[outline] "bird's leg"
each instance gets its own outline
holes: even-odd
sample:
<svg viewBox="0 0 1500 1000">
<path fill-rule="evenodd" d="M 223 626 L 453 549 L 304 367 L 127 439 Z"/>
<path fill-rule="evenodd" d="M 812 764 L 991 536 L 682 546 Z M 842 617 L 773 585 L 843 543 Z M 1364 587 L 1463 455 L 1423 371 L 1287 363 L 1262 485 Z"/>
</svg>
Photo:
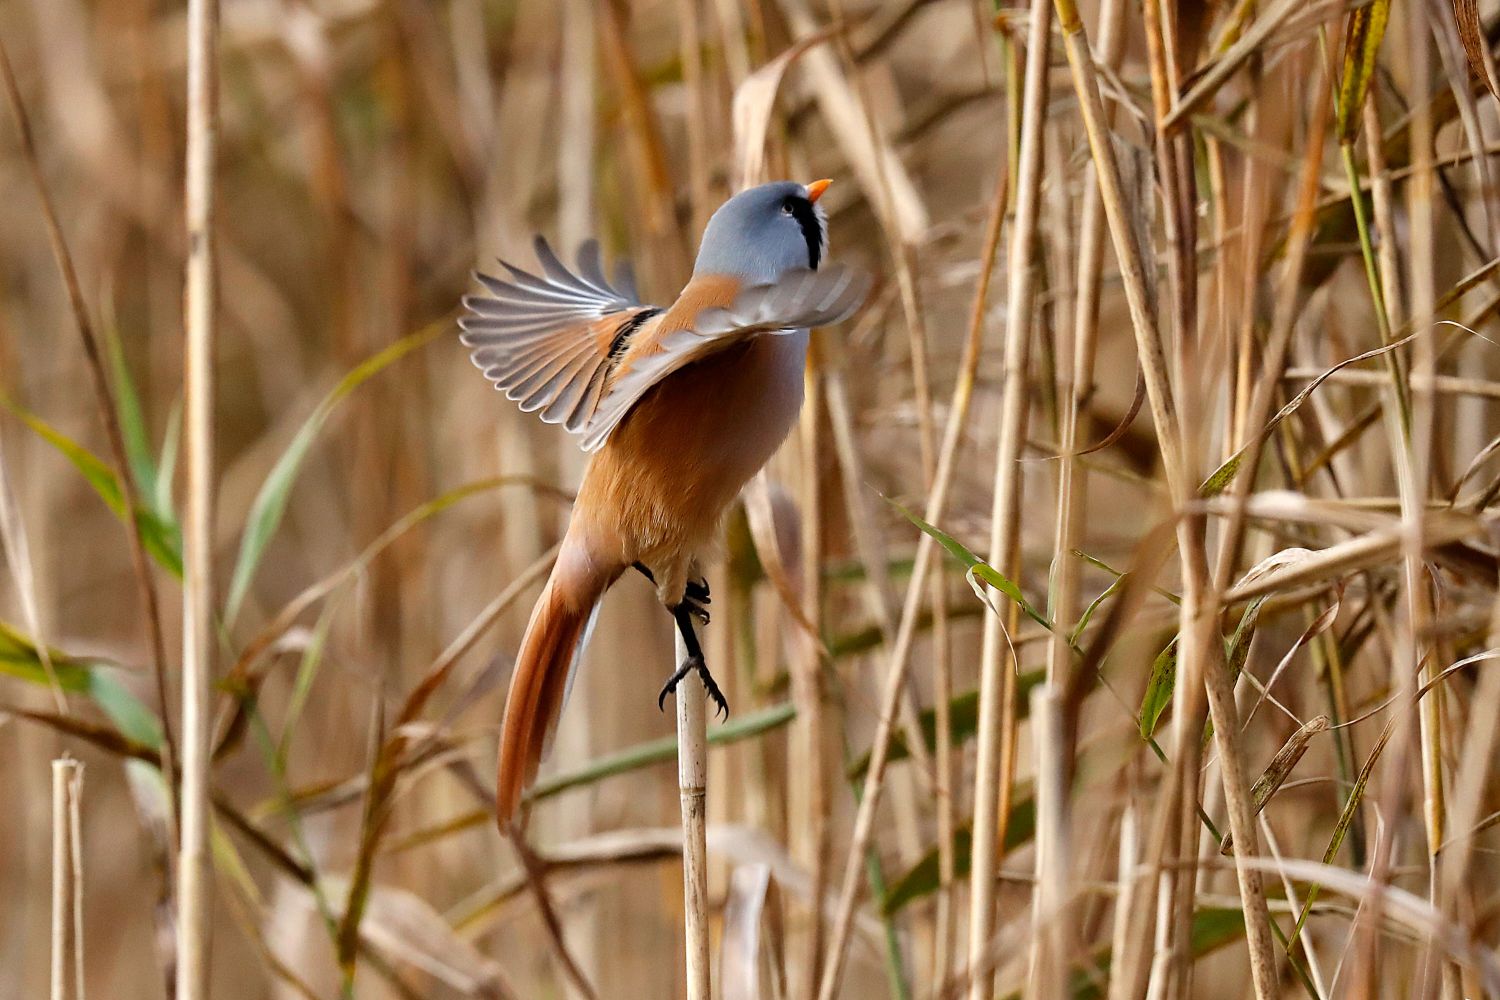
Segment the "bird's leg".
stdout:
<svg viewBox="0 0 1500 1000">
<path fill-rule="evenodd" d="M 693 614 L 705 625 L 710 622 L 710 615 L 705 606 L 711 603 L 710 591 L 706 578 L 698 580 L 689 580 L 686 585 L 684 595 L 684 602 L 690 606 Z M 655 586 L 656 582 L 654 574 L 644 563 L 637 561 L 632 566 Z"/>
<path fill-rule="evenodd" d="M 659 695 L 659 708 L 663 710 L 666 697 L 674 692 L 681 681 L 691 673 L 697 672 L 710 698 L 716 706 L 716 713 L 721 713 L 727 719 L 729 710 L 726 699 L 713 678 L 705 662 L 701 646 L 695 632 L 692 618 L 702 610 L 697 609 L 687 599 L 670 609 L 689 656 L 667 681 Z"/>
</svg>

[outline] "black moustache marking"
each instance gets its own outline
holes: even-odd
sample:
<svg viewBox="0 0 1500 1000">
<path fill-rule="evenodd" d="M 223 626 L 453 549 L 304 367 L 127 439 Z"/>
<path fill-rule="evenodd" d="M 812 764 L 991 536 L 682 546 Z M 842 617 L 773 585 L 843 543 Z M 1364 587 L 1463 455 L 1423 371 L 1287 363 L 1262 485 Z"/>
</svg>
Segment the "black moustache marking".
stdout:
<svg viewBox="0 0 1500 1000">
<path fill-rule="evenodd" d="M 820 264 L 822 252 L 822 231 L 812 203 L 808 198 L 797 196 L 789 196 L 784 203 L 798 223 L 807 246 L 810 269 L 816 270 Z"/>
</svg>

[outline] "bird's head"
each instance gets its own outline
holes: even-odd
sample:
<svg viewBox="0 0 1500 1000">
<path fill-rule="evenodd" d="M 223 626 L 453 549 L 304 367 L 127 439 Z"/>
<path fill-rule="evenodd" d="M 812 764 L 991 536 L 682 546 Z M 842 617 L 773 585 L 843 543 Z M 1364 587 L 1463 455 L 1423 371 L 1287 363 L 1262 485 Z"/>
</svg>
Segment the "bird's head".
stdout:
<svg viewBox="0 0 1500 1000">
<path fill-rule="evenodd" d="M 792 269 L 817 269 L 827 249 L 827 216 L 817 202 L 831 182 L 825 178 L 806 185 L 787 181 L 769 183 L 742 191 L 723 204 L 710 219 L 704 233 L 694 271 L 695 275 L 726 274 L 740 278 L 747 284 L 771 283 Z"/>
</svg>

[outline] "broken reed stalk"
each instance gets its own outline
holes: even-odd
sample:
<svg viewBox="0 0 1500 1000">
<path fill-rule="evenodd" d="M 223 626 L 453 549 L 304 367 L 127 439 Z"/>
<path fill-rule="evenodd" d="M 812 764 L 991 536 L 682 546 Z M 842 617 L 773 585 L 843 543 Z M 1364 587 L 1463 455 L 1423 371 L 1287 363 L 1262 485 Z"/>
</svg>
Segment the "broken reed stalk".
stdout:
<svg viewBox="0 0 1500 1000">
<path fill-rule="evenodd" d="M 711 1000 L 710 983 L 709 914 L 707 879 L 706 816 L 707 749 L 706 730 L 706 693 L 695 674 L 679 684 L 675 697 L 678 746 L 678 777 L 682 823 L 683 893 L 687 1000 Z M 676 639 L 674 669 L 689 655 L 679 634 Z"/>
<path fill-rule="evenodd" d="M 85 1000 L 81 830 L 81 791 L 84 764 L 68 756 L 52 761 L 52 834 L 51 1000 Z"/>
<path fill-rule="evenodd" d="M 1020 561 L 1020 525 L 1023 472 L 1020 456 L 1026 440 L 1031 393 L 1028 381 L 1035 300 L 1035 266 L 1032 258 L 1039 216 L 1052 15 L 1049 0 L 1031 0 L 1020 123 L 1021 141 L 1016 190 L 1016 216 L 1008 250 L 1007 315 L 1000 425 L 997 440 L 989 565 L 1013 578 Z M 984 619 L 978 718 L 970 897 L 969 952 L 971 967 L 989 948 L 994 926 L 995 897 L 1000 851 L 1008 818 L 1015 761 L 1015 671 L 1006 623 L 993 613 Z M 993 974 L 986 972 L 973 974 L 968 987 L 971 1000 L 984 1000 L 993 993 Z M 992 591 L 995 603 L 1009 611 L 1009 604 Z"/>
<path fill-rule="evenodd" d="M 187 489 L 184 529 L 181 835 L 179 848 L 176 1000 L 204 1000 L 208 994 L 211 924 L 212 865 L 209 850 L 209 775 L 214 652 L 214 582 L 213 578 L 214 466 L 213 430 L 216 275 L 213 238 L 214 181 L 218 120 L 217 56 L 219 11 L 217 0 L 190 0 L 188 10 L 188 103 L 186 159 L 186 220 L 188 243 L 185 308 L 185 437 Z"/>
</svg>

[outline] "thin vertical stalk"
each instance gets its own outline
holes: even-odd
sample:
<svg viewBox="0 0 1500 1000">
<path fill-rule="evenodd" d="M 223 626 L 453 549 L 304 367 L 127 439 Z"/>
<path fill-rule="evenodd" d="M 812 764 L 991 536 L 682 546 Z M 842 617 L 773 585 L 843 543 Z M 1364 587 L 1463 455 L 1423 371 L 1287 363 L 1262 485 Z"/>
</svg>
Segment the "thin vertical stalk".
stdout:
<svg viewBox="0 0 1500 1000">
<path fill-rule="evenodd" d="M 1032 257 L 1039 215 L 1052 12 L 1047 0 L 1032 0 L 1030 11 L 1021 115 L 1021 145 L 1016 190 L 1016 216 L 1008 251 L 1007 311 L 1001 413 L 997 445 L 989 563 L 1007 575 L 1015 574 L 1020 562 L 1020 509 L 1023 480 L 1021 452 L 1025 442 L 1030 393 L 1027 383 L 1034 315 L 1036 270 Z M 995 891 L 1001 844 L 1005 834 L 1015 753 L 1015 672 L 1010 644 L 1003 622 L 994 614 L 985 617 L 981 662 L 970 894 L 969 953 L 971 967 L 987 951 L 994 928 Z M 990 972 L 975 972 L 969 986 L 970 1000 L 985 1000 L 992 992 L 993 978 Z"/>
<path fill-rule="evenodd" d="M 1197 492 L 1186 467 L 1175 400 L 1140 252 L 1133 239 L 1114 151 L 1104 118 L 1094 60 L 1074 0 L 1055 0 L 1068 58 L 1115 247 L 1171 497 L 1179 510 L 1185 510 Z M 1204 682 L 1213 716 L 1230 825 L 1236 841 L 1253 854 L 1257 837 L 1245 765 L 1213 602 L 1204 603 L 1209 582 L 1202 516 L 1182 516 L 1177 521 L 1178 540 L 1184 577 L 1183 628 L 1178 670 Z M 1257 996 L 1269 997 L 1277 995 L 1274 946 L 1269 930 L 1269 914 L 1259 872 L 1239 862 L 1238 853 L 1236 866 Z M 1187 794 L 1184 775 L 1175 767 L 1164 806 L 1170 809 L 1174 800 L 1171 785 L 1178 784 L 1177 794 Z"/>
<path fill-rule="evenodd" d="M 1084 178 L 1078 242 L 1077 282 L 1072 331 L 1072 368 L 1063 373 L 1061 435 L 1061 455 L 1058 462 L 1058 512 L 1054 549 L 1054 621 L 1071 624 L 1078 614 L 1080 566 L 1072 551 L 1080 546 L 1087 495 L 1087 472 L 1079 460 L 1078 420 L 1093 391 L 1105 241 L 1105 220 L 1096 177 L 1091 173 Z M 1117 64 L 1123 45 L 1122 17 L 1124 8 L 1123 0 L 1104 0 L 1100 12 L 1100 57 L 1105 66 Z M 1059 628 L 1049 638 L 1047 668 L 1049 682 L 1067 688 L 1075 654 L 1069 642 L 1069 628 Z"/>
<path fill-rule="evenodd" d="M 81 792 L 83 773 L 83 764 L 65 755 L 52 763 L 52 833 L 51 1000 L 81 1000 L 85 998 L 81 829 Z"/>
<path fill-rule="evenodd" d="M 167 675 L 166 648 L 155 581 L 135 513 L 143 508 L 132 476 L 114 393 L 106 373 L 104 360 L 83 295 L 76 267 L 68 247 L 41 166 L 30 123 L 7 52 L 0 43 L 0 76 L 17 128 L 23 158 L 37 192 L 53 256 L 60 273 L 93 384 L 95 399 L 109 447 L 111 470 L 119 486 L 132 562 L 153 658 L 153 674 L 163 730 L 163 774 L 171 775 L 179 755 L 171 722 Z"/>
<path fill-rule="evenodd" d="M 211 929 L 212 870 L 209 849 L 209 773 L 215 638 L 213 632 L 215 591 L 213 570 L 214 472 L 213 426 L 216 301 L 216 264 L 214 252 L 214 177 L 218 124 L 217 50 L 219 13 L 217 0 L 190 0 L 188 11 L 188 99 L 186 163 L 186 221 L 189 252 L 186 275 L 185 434 L 187 490 L 184 533 L 182 741 L 182 827 L 178 873 L 178 929 L 177 1000 L 204 1000 L 208 994 Z"/>
<path fill-rule="evenodd" d="M 1425 560 L 1426 516 L 1434 447 L 1436 350 L 1430 338 L 1420 338 L 1413 346 L 1409 459 L 1404 465 L 1409 481 L 1398 485 L 1402 505 L 1404 585 L 1406 592 L 1406 619 L 1399 633 L 1405 655 L 1397 659 L 1398 669 L 1416 668 L 1412 683 L 1419 688 L 1430 682 L 1443 667 L 1437 654 L 1441 646 L 1431 640 L 1433 609 Z M 1417 1 L 1407 5 L 1410 78 L 1416 102 L 1411 121 L 1411 172 L 1406 188 L 1410 247 L 1408 257 L 1409 316 L 1423 322 L 1433 315 L 1437 296 L 1434 269 L 1436 257 L 1434 127 L 1427 105 L 1432 66 L 1432 39 L 1428 5 Z M 1435 687 L 1417 703 L 1424 816 L 1429 862 L 1434 865 L 1446 836 L 1446 804 L 1444 796 L 1442 749 L 1442 689 Z M 1443 1000 L 1460 1000 L 1457 965 L 1437 947 L 1431 947 L 1428 960 L 1441 962 Z M 1430 882 L 1431 903 L 1441 914 L 1452 915 L 1441 880 L 1433 876 Z M 1395 240 L 1394 234 L 1384 233 L 1383 240 Z"/>
<path fill-rule="evenodd" d="M 1031 695 L 1031 717 L 1037 773 L 1035 886 L 1033 894 L 1033 931 L 1030 956 L 1032 988 L 1028 994 L 1041 1000 L 1065 1000 L 1069 995 L 1067 969 L 1071 943 L 1064 914 L 1070 903 L 1071 850 L 1068 760 L 1062 744 L 1067 735 L 1063 717 L 1061 688 L 1049 682 L 1034 689 Z"/>
<path fill-rule="evenodd" d="M 687 1000 L 711 1000 L 710 983 L 709 913 L 707 877 L 706 814 L 707 751 L 706 730 L 706 693 L 693 679 L 679 689 L 676 699 L 676 714 L 678 749 L 678 778 L 683 839 L 683 888 Z M 688 654 L 679 634 L 675 646 L 676 664 L 684 661 Z"/>
<path fill-rule="evenodd" d="M 686 95 L 685 123 L 688 151 L 688 191 L 694 232 L 702 232 L 710 213 L 710 164 L 707 105 L 703 61 L 703 34 L 701 29 L 699 0 L 678 0 L 679 49 Z"/>
<path fill-rule="evenodd" d="M 1126 800 L 1120 818 L 1117 867 L 1119 888 L 1114 911 L 1111 930 L 1111 954 L 1119 961 L 1130 952 L 1130 943 L 1143 937 L 1149 942 L 1151 936 L 1149 927 L 1143 936 L 1142 929 L 1133 921 L 1137 894 L 1142 891 L 1142 882 L 1135 876 L 1139 853 L 1138 816 L 1133 780 L 1127 779 Z M 1135 995 L 1132 991 L 1133 984 L 1122 968 L 1114 967 L 1109 981 L 1108 1000 L 1127 1000 Z"/>
<path fill-rule="evenodd" d="M 916 633 L 922 598 L 937 547 L 930 534 L 922 533 L 918 544 L 884 683 L 865 782 L 850 839 L 851 844 L 818 993 L 819 1000 L 832 1000 L 840 995 L 844 961 L 851 934 L 865 856 L 872 837 L 906 671 Z M 935 525 L 943 520 L 976 382 L 987 298 L 1003 220 L 1009 174 L 1002 174 L 997 180 L 962 354 L 951 397 L 932 490 L 924 509 L 923 519 Z"/>
</svg>

